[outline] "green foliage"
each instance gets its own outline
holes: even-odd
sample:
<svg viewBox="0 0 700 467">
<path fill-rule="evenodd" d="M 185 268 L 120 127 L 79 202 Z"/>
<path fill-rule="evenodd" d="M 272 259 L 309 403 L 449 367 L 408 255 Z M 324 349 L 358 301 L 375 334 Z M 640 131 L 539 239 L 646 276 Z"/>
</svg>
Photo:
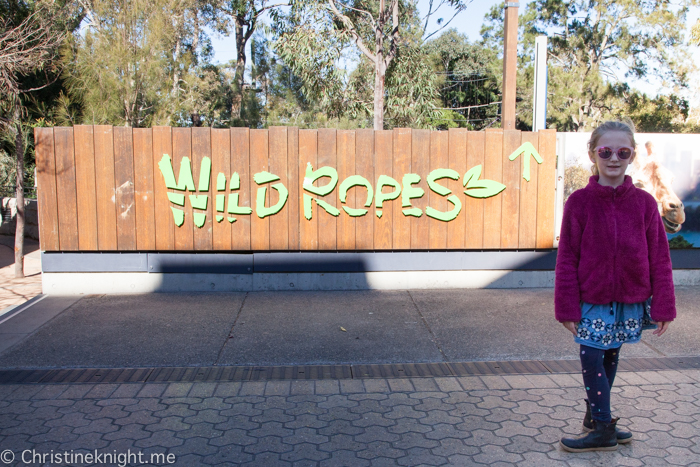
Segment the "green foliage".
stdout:
<svg viewBox="0 0 700 467">
<path fill-rule="evenodd" d="M 568 164 L 565 169 L 564 186 L 564 203 L 574 191 L 584 188 L 588 183 L 591 173 L 589 169 L 585 168 L 577 163 L 573 164 Z"/>
<path fill-rule="evenodd" d="M 273 30 L 277 33 L 274 47 L 280 59 L 299 80 L 300 88 L 307 102 L 312 102 L 332 120 L 355 120 L 362 122 L 373 118 L 376 80 L 384 72 L 378 69 L 386 65 L 379 65 L 368 57 L 375 52 L 376 38 L 373 23 L 377 24 L 380 15 L 378 1 L 360 0 L 334 3 L 344 17 L 342 22 L 326 1 L 315 0 L 302 2 L 295 1 L 288 14 L 275 13 Z M 400 126 L 429 127 L 432 120 L 440 117 L 437 107 L 436 81 L 430 61 L 420 46 L 422 31 L 414 2 L 401 0 L 399 4 L 399 41 L 393 33 L 391 21 L 387 21 L 382 30 L 385 56 L 392 56 L 384 77 L 385 93 L 380 95 L 384 101 L 385 128 Z M 351 62 L 356 67 L 349 74 L 340 64 Z"/>
<path fill-rule="evenodd" d="M 609 93 L 625 104 L 613 112 L 619 120 L 624 117 L 631 119 L 634 123 L 637 132 L 661 132 L 668 133 L 683 132 L 686 126 L 685 122 L 688 117 L 690 108 L 688 101 L 675 95 L 668 96 L 662 95 L 652 98 L 644 94 L 630 90 L 626 84 L 610 85 Z"/>
<path fill-rule="evenodd" d="M 5 42 L 0 54 L 13 53 L 14 57 L 3 57 L 0 100 L 0 186 L 15 186 L 18 150 L 16 146 L 18 130 L 21 144 L 19 157 L 24 159 L 24 187 L 34 186 L 34 154 L 33 127 L 52 125 L 52 108 L 62 85 L 59 75 L 60 69 L 58 51 L 64 32 L 76 29 L 82 17 L 80 10 L 67 1 L 44 1 L 0 0 L 0 18 L 3 33 L 22 27 L 23 39 L 28 39 L 20 50 Z M 40 48 L 43 52 L 31 51 L 35 47 Z M 17 67 L 12 62 L 20 62 L 24 65 Z M 11 42 L 13 36 L 4 36 Z"/>
<path fill-rule="evenodd" d="M 434 119 L 439 118 L 440 114 L 437 109 L 438 95 L 437 80 L 428 55 L 420 48 L 415 45 L 401 48 L 387 72 L 386 84 L 387 94 L 385 105 L 385 129 L 397 127 L 430 128 Z"/>
<path fill-rule="evenodd" d="M 167 2 L 163 0 L 155 1 L 95 0 L 84 35 L 75 36 L 73 45 L 66 53 L 65 60 L 70 63 L 66 71 L 70 99 L 82 108 L 80 123 L 122 125 L 138 127 L 169 123 L 176 112 L 170 88 L 174 85 L 169 71 L 176 67 L 188 68 L 187 57 L 173 64 L 172 55 L 175 46 L 174 33 Z"/>
<path fill-rule="evenodd" d="M 443 130 L 452 127 L 464 127 L 477 130 L 488 126 L 498 119 L 499 106 L 493 103 L 500 101 L 500 75 L 502 66 L 494 49 L 475 43 L 469 43 L 468 38 L 455 30 L 451 29 L 424 45 L 425 52 L 429 54 L 434 64 L 442 109 L 441 115 L 433 119 L 433 125 Z"/>
<path fill-rule="evenodd" d="M 614 86 L 624 77 L 633 76 L 639 78 L 652 75 L 682 86 L 686 80 L 685 53 L 682 44 L 688 6 L 697 4 L 697 0 L 683 0 L 674 5 L 664 0 L 534 0 L 528 4 L 520 18 L 521 68 L 525 71 L 519 76 L 518 95 L 522 99 L 518 107 L 518 117 L 524 125 L 529 125 L 532 87 L 532 74 L 526 69 L 531 66 L 535 36 L 546 34 L 549 38 L 548 125 L 560 131 L 588 131 L 602 121 L 627 110 L 626 102 L 615 90 Z M 486 44 L 497 45 L 502 39 L 502 10 L 494 7 L 482 30 Z"/>
<path fill-rule="evenodd" d="M 686 249 L 693 248 L 695 244 L 688 242 L 682 235 L 678 235 L 674 237 L 669 241 L 669 247 L 673 249 Z"/>
</svg>

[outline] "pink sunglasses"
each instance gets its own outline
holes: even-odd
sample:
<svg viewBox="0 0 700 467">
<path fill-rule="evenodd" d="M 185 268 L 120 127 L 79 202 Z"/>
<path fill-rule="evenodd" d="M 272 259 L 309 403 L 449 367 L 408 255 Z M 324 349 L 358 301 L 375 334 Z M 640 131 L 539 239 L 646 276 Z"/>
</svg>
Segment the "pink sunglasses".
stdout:
<svg viewBox="0 0 700 467">
<path fill-rule="evenodd" d="M 615 152 L 620 160 L 625 160 L 630 158 L 634 152 L 634 149 L 629 147 L 620 147 L 615 151 L 608 147 L 601 146 L 594 148 L 600 158 L 606 160 L 612 157 L 612 154 Z"/>
</svg>

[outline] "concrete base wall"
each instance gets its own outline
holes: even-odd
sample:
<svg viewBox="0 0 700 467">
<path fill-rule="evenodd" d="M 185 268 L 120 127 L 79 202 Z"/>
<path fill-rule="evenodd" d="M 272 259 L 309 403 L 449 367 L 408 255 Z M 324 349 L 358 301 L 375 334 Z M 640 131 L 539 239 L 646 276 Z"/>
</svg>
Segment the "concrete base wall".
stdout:
<svg viewBox="0 0 700 467">
<path fill-rule="evenodd" d="M 503 271 L 482 270 L 478 271 L 416 271 L 349 273 L 295 273 L 211 274 L 141 273 L 42 273 L 43 294 L 118 294 L 164 292 L 213 292 L 253 291 L 326 290 L 391 290 L 469 288 L 550 288 L 554 286 L 554 271 Z M 700 270 L 675 270 L 674 281 L 675 285 L 692 286 L 700 285 Z"/>
<path fill-rule="evenodd" d="M 456 288 L 523 288 L 554 287 L 554 271 L 404 271 L 400 272 L 334 273 L 191 274 L 159 273 L 42 273 L 43 294 L 118 294 L 164 292 L 198 292 L 316 290 L 371 290 L 435 289 Z"/>
</svg>

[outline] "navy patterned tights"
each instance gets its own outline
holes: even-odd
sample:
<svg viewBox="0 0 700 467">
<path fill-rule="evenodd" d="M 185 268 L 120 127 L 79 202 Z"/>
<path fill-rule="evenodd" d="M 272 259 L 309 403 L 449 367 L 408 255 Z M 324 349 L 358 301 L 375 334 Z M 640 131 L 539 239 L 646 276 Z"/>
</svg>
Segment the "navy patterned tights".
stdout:
<svg viewBox="0 0 700 467">
<path fill-rule="evenodd" d="M 619 358 L 620 348 L 604 350 L 581 345 L 580 348 L 580 358 L 582 366 L 582 374 L 584 384 L 591 407 L 591 411 L 592 419 L 606 423 L 610 423 L 611 419 L 610 396 L 610 391 L 613 385 Z"/>
</svg>

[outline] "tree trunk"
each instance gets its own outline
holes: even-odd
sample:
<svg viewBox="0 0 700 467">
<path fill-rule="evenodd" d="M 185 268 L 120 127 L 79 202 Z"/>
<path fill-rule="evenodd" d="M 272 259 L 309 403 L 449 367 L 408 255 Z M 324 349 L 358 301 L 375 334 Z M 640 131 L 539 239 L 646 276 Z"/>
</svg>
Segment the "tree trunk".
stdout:
<svg viewBox="0 0 700 467">
<path fill-rule="evenodd" d="M 247 60 L 245 52 L 246 41 L 244 35 L 243 27 L 244 18 L 239 14 L 235 19 L 235 35 L 237 59 L 235 73 L 235 88 L 232 103 L 231 115 L 233 120 L 240 119 L 242 111 L 244 77 L 246 62 Z"/>
<path fill-rule="evenodd" d="M 16 156 L 16 208 L 17 212 L 16 217 L 15 250 L 15 278 L 24 278 L 24 241 L 25 219 L 24 192 L 24 155 L 19 98 L 17 99 L 14 115 L 16 130 L 16 140 L 15 144 Z"/>
<path fill-rule="evenodd" d="M 374 130 L 384 130 L 384 117 L 383 113 L 386 69 L 383 61 L 378 54 L 377 59 L 378 63 L 375 67 L 374 105 Z"/>
</svg>

